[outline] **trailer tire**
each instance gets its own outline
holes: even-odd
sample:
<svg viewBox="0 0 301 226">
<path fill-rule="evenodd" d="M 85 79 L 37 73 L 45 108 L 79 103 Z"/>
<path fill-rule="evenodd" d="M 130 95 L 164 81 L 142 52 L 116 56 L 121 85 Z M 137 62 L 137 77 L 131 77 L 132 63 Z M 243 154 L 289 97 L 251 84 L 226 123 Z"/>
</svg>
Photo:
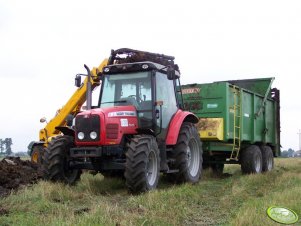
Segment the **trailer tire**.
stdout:
<svg viewBox="0 0 301 226">
<path fill-rule="evenodd" d="M 272 147 L 266 146 L 268 145 L 264 145 L 260 147 L 260 148 L 262 155 L 262 171 L 264 172 L 271 171 L 274 167 L 274 161 L 273 152 L 271 148 Z"/>
<path fill-rule="evenodd" d="M 262 156 L 261 151 L 259 147 L 255 145 L 250 145 L 252 146 L 249 146 L 245 149 L 243 149 L 241 155 L 240 159 L 241 163 L 241 169 L 244 174 L 254 174 L 261 173 L 262 169 Z"/>
<path fill-rule="evenodd" d="M 128 188 L 131 193 L 139 193 L 155 189 L 157 186 L 159 180 L 160 170 L 160 155 L 157 143 L 155 137 L 148 135 L 135 135 L 130 141 L 127 146 L 126 158 L 126 162 L 124 176 L 126 180 L 126 184 Z"/>
<path fill-rule="evenodd" d="M 70 185 L 74 185 L 76 181 L 80 180 L 81 170 L 77 169 L 70 169 L 68 165 L 70 160 L 69 153 L 70 148 L 74 146 L 74 138 L 71 136 L 64 135 L 62 136 L 58 136 L 52 139 L 49 144 L 45 151 L 43 162 L 43 173 L 45 179 L 57 182 L 62 182 Z"/>
<path fill-rule="evenodd" d="M 187 182 L 194 183 L 198 182 L 201 176 L 203 160 L 202 155 L 203 154 L 201 142 L 198 132 L 193 123 L 184 122 L 181 127 L 178 137 L 177 143 L 173 151 L 174 159 L 175 159 L 174 168 L 180 170 L 175 176 L 176 182 Z M 174 176 L 173 174 L 169 176 Z"/>
</svg>

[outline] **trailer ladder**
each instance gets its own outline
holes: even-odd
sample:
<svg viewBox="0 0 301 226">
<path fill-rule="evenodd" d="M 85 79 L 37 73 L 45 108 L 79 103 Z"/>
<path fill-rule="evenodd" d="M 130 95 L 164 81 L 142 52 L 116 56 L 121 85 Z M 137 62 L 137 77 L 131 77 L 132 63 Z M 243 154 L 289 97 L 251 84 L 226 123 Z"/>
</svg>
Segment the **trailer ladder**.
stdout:
<svg viewBox="0 0 301 226">
<path fill-rule="evenodd" d="M 233 108 L 232 106 L 233 112 L 233 143 L 231 155 L 229 160 L 233 160 L 238 161 L 238 157 L 241 146 L 241 111 L 242 113 L 241 104 L 241 92 L 239 87 L 233 85 L 233 96 L 234 100 L 233 101 Z"/>
</svg>

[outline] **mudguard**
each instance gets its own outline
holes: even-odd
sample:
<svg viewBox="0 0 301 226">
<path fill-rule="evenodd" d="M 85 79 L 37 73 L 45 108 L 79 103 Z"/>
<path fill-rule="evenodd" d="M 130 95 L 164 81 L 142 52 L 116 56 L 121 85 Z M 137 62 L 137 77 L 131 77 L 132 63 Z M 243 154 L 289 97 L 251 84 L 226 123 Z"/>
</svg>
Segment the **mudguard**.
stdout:
<svg viewBox="0 0 301 226">
<path fill-rule="evenodd" d="M 27 152 L 30 157 L 32 153 L 34 147 L 38 145 L 43 146 L 44 143 L 46 143 L 41 141 L 35 142 L 37 141 L 34 141 L 30 142 L 30 143 L 27 148 L 28 148 Z"/>
<path fill-rule="evenodd" d="M 178 110 L 172 119 L 169 126 L 168 131 L 166 138 L 166 145 L 175 145 L 177 141 L 178 135 L 181 127 L 184 121 L 188 122 L 197 123 L 198 123 L 199 120 L 197 116 L 190 112 L 186 111 Z"/>
</svg>

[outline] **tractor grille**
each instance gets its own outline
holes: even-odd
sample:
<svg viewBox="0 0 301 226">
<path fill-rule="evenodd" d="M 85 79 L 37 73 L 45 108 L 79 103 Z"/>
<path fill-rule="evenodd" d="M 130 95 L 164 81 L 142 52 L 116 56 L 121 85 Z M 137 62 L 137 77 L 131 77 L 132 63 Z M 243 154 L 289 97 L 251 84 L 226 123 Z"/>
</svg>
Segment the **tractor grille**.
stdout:
<svg viewBox="0 0 301 226">
<path fill-rule="evenodd" d="M 119 126 L 118 124 L 107 124 L 106 127 L 106 138 L 109 139 L 116 139 L 118 138 L 118 134 Z"/>
<path fill-rule="evenodd" d="M 100 139 L 100 117 L 97 115 L 80 115 L 76 117 L 75 127 L 76 133 L 76 137 L 77 141 L 84 142 L 92 142 L 99 141 Z M 90 134 L 93 132 L 96 132 L 97 135 L 95 139 L 92 139 Z M 79 139 L 79 134 L 81 131 L 84 135 L 84 137 L 83 139 Z"/>
</svg>

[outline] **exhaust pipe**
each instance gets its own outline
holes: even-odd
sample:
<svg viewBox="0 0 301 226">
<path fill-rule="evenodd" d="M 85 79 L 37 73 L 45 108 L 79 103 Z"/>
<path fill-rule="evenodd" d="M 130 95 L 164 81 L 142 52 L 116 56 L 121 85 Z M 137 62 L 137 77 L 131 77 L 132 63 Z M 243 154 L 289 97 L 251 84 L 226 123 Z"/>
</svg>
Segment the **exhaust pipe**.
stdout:
<svg viewBox="0 0 301 226">
<path fill-rule="evenodd" d="M 87 106 L 87 110 L 90 110 L 92 107 L 92 96 L 91 85 L 92 87 L 91 82 L 91 73 L 89 67 L 86 65 L 84 65 L 84 66 L 87 71 L 88 78 L 87 83 L 86 101 L 87 105 L 86 108 Z"/>
</svg>

